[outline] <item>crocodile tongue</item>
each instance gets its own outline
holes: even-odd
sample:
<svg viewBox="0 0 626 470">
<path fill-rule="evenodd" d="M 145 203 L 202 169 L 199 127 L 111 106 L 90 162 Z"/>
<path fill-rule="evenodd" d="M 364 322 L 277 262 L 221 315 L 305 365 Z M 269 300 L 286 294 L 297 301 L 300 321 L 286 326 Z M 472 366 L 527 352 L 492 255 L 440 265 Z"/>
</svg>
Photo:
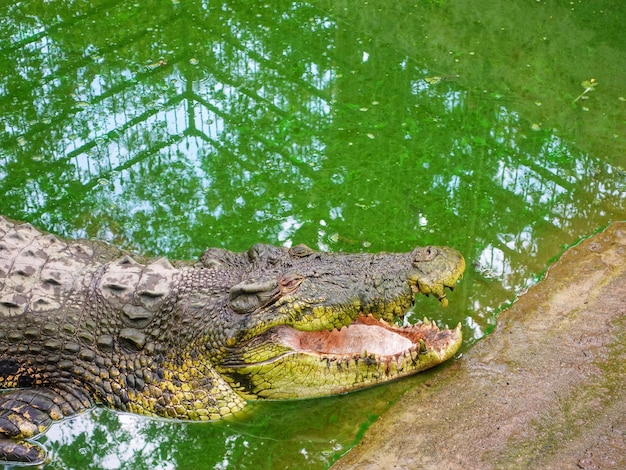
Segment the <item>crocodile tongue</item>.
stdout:
<svg viewBox="0 0 626 470">
<path fill-rule="evenodd" d="M 300 350 L 319 353 L 325 355 L 339 355 L 360 354 L 365 351 L 369 354 L 373 353 L 380 356 L 391 356 L 399 354 L 413 346 L 410 340 L 389 330 L 387 324 L 382 321 L 373 320 L 378 323 L 362 323 L 362 319 L 374 317 L 361 317 L 355 323 L 340 330 L 324 331 L 300 335 Z"/>
</svg>

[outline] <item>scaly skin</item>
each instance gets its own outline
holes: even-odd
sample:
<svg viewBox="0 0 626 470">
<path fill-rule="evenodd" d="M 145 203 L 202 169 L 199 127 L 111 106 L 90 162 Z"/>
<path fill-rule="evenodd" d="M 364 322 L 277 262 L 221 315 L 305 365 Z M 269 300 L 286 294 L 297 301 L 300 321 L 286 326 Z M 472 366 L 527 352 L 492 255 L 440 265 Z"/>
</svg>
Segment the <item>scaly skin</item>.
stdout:
<svg viewBox="0 0 626 470">
<path fill-rule="evenodd" d="M 336 254 L 315 252 L 302 244 L 289 249 L 257 244 L 244 254 L 218 249 L 208 249 L 197 263 L 136 259 L 109 245 L 94 241 L 64 241 L 31 227 L 0 218 L 0 388 L 13 389 L 0 396 L 0 460 L 39 463 L 46 458 L 43 449 L 28 440 L 45 431 L 53 421 L 69 417 L 98 404 L 128 412 L 185 420 L 214 420 L 240 411 L 251 398 L 300 398 L 343 393 L 412 374 L 438 364 L 451 357 L 461 345 L 460 327 L 440 330 L 429 322 L 410 327 L 391 326 L 411 307 L 416 292 L 432 294 L 446 306 L 445 287 L 453 288 L 466 266 L 460 253 L 447 247 L 418 248 L 407 254 Z"/>
</svg>

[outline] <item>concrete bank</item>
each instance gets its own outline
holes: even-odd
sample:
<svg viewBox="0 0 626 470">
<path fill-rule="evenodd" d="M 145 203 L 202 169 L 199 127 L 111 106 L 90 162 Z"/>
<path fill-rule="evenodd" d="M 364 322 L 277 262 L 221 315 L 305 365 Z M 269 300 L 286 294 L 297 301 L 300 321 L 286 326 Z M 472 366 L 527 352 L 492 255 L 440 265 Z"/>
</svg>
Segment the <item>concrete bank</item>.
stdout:
<svg viewBox="0 0 626 470">
<path fill-rule="evenodd" d="M 425 384 L 407 393 L 367 431 L 361 443 L 335 464 L 332 470 L 359 469 L 598 469 L 626 469 L 626 222 L 619 222 L 568 250 L 548 271 L 547 275 L 501 314 L 495 331 L 452 364 L 443 367 Z"/>
</svg>

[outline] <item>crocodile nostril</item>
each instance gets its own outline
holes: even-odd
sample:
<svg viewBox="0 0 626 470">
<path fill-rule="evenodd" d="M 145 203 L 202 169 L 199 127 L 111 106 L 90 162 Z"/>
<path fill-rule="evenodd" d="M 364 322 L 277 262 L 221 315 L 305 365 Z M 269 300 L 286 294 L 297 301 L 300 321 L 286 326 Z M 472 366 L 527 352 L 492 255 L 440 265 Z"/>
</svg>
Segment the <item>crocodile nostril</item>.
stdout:
<svg viewBox="0 0 626 470">
<path fill-rule="evenodd" d="M 427 262 L 432 260 L 439 254 L 439 250 L 433 246 L 426 246 L 428 247 L 423 247 L 415 249 L 414 259 L 413 257 L 414 263 Z"/>
</svg>

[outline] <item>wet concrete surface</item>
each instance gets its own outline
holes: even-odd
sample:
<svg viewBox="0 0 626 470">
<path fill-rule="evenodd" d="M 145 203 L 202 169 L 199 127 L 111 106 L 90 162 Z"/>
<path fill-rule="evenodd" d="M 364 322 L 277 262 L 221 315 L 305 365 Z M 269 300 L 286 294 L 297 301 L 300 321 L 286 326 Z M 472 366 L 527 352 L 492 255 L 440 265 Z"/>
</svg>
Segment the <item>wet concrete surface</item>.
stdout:
<svg viewBox="0 0 626 470">
<path fill-rule="evenodd" d="M 532 287 L 500 315 L 495 331 L 455 361 L 438 369 L 426 383 L 406 394 L 368 430 L 359 444 L 333 466 L 333 470 L 364 469 L 626 469 L 626 222 L 619 222 L 568 250 L 548 271 L 544 279 Z"/>
</svg>

